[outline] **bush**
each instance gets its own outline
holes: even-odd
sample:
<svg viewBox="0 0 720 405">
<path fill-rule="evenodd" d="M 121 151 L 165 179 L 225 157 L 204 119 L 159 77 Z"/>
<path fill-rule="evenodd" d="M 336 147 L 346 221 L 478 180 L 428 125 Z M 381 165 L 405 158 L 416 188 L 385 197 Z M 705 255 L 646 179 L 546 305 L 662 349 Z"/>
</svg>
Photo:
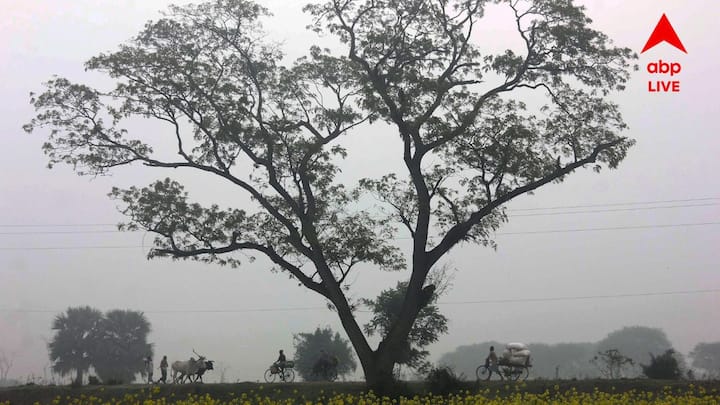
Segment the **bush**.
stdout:
<svg viewBox="0 0 720 405">
<path fill-rule="evenodd" d="M 455 375 L 452 369 L 448 367 L 440 367 L 431 369 L 426 378 L 427 388 L 431 393 L 438 395 L 446 395 L 463 390 L 463 382 L 461 378 Z"/>
<path fill-rule="evenodd" d="M 669 349 L 664 353 L 658 356 L 650 354 L 651 358 L 650 364 L 648 365 L 641 364 L 644 375 L 651 379 L 661 379 L 676 380 L 681 378 L 682 374 L 673 349 Z"/>
</svg>

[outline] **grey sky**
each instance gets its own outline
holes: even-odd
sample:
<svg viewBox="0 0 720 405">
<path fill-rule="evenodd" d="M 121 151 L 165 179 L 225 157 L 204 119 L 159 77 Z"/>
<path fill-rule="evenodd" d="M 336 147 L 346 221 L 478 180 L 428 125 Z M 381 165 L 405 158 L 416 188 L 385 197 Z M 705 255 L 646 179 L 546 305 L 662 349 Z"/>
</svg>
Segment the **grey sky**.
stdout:
<svg viewBox="0 0 720 405">
<path fill-rule="evenodd" d="M 167 354 L 171 360 L 190 357 L 192 348 L 229 366 L 228 379 L 257 380 L 281 347 L 292 355 L 292 334 L 326 325 L 341 329 L 333 313 L 326 310 L 248 311 L 254 309 L 323 307 L 324 301 L 279 274 L 268 273 L 268 262 L 262 259 L 236 270 L 197 263 L 145 259 L 146 248 L 26 250 L 16 248 L 91 246 L 140 246 L 143 234 L 17 234 L 32 231 L 114 230 L 114 226 L 28 228 L 5 225 L 114 224 L 123 219 L 106 195 L 112 186 L 142 185 L 169 175 L 188 181 L 198 201 L 229 204 L 227 190 L 201 176 L 133 168 L 120 169 L 111 177 L 93 179 L 77 176 L 66 166 L 48 170 L 40 147 L 45 139 L 40 131 L 26 136 L 20 127 L 33 116 L 27 95 L 54 74 L 94 85 L 108 86 L 112 83 L 98 74 L 84 72 L 83 62 L 97 53 L 114 49 L 172 2 L 166 0 L 107 2 L 88 0 L 0 0 L 0 78 L 0 226 L 0 349 L 17 357 L 10 376 L 41 375 L 48 361 L 45 345 L 53 315 L 69 306 L 88 305 L 102 309 L 127 308 L 145 311 L 150 321 L 157 355 Z M 462 304 L 456 302 L 542 297 L 591 296 L 720 288 L 720 225 L 585 232 L 497 235 L 498 251 L 467 245 L 454 249 L 448 258 L 457 269 L 453 288 L 441 299 L 443 312 L 450 318 L 450 332 L 431 348 L 434 359 L 457 346 L 487 340 L 537 342 L 597 341 L 621 326 L 639 325 L 663 328 L 678 350 L 686 353 L 698 342 L 720 340 L 720 324 L 714 322 L 720 302 L 719 293 L 545 302 Z M 499 233 L 671 224 L 720 222 L 718 205 L 549 216 L 512 216 L 533 213 L 525 208 L 720 197 L 720 134 L 717 73 L 720 57 L 718 48 L 720 4 L 716 1 L 591 0 L 585 2 L 595 27 L 608 34 L 616 43 L 640 51 L 661 14 L 666 12 L 689 53 L 685 55 L 664 43 L 641 55 L 628 91 L 611 96 L 619 103 L 636 144 L 618 170 L 596 174 L 586 170 L 575 174 L 562 184 L 548 186 L 533 196 L 520 197 L 509 206 L 511 219 Z M 349 182 L 368 175 L 380 175 L 399 163 L 394 134 L 385 127 L 359 130 L 346 141 L 350 154 L 343 171 Z M 275 15 L 265 27 L 293 59 L 318 40 L 303 28 L 309 21 L 301 11 L 302 1 L 261 0 Z M 646 64 L 659 59 L 682 62 L 680 94 L 648 94 Z M 476 38 L 492 51 L 513 45 L 512 29 L 498 12 L 489 14 Z M 357 272 L 353 295 L 372 296 L 407 275 L 364 268 Z M 131 128 L 141 136 L 153 137 L 163 128 L 154 123 L 138 122 Z M 236 310 L 248 312 L 165 312 L 169 310 Z M 663 205 L 718 204 L 719 199 Z"/>
</svg>

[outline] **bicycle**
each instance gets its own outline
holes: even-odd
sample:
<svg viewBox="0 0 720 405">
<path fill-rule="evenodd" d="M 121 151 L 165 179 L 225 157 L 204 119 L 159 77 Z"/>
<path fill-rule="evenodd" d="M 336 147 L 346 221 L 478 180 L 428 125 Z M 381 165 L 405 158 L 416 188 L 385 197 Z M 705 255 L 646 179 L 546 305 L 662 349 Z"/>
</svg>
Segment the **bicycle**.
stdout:
<svg viewBox="0 0 720 405">
<path fill-rule="evenodd" d="M 481 365 L 476 370 L 476 376 L 478 380 L 484 380 L 489 381 L 492 375 L 491 372 L 501 377 L 501 379 L 506 378 L 509 380 L 516 381 L 522 378 L 523 381 L 527 379 L 529 375 L 529 369 L 531 366 L 528 361 L 526 364 L 513 364 L 505 362 L 499 362 L 499 363 L 495 370 L 491 370 L 488 364 Z"/>
<path fill-rule="evenodd" d="M 266 382 L 271 383 L 275 382 L 278 377 L 280 381 L 286 383 L 293 382 L 295 377 L 295 373 L 293 369 L 295 362 L 289 361 L 284 364 L 281 371 L 281 369 L 278 365 L 274 364 L 267 369 L 264 374 L 264 378 Z"/>
</svg>

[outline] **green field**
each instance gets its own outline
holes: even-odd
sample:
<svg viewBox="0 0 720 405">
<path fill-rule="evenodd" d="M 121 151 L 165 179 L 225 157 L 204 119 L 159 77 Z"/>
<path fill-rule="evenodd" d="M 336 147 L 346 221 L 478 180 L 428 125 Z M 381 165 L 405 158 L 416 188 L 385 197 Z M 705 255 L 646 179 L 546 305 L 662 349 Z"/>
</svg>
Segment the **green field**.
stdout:
<svg viewBox="0 0 720 405">
<path fill-rule="evenodd" d="M 55 399 L 60 398 L 60 403 L 69 403 L 75 398 L 87 398 L 94 397 L 98 403 L 122 398 L 128 395 L 135 395 L 141 405 L 144 398 L 163 398 L 170 403 L 193 396 L 209 396 L 218 401 L 230 401 L 239 397 L 244 393 L 250 396 L 259 395 L 279 402 L 288 400 L 292 403 L 303 403 L 308 400 L 314 401 L 324 396 L 329 397 L 337 393 L 357 395 L 365 391 L 364 383 L 355 382 L 331 383 L 313 383 L 301 382 L 282 384 L 263 384 L 255 383 L 159 385 L 151 395 L 151 387 L 147 385 L 99 386 L 85 386 L 77 388 L 65 386 L 27 386 L 4 388 L 0 389 L 0 403 L 7 402 L 11 404 L 52 404 Z M 511 383 L 499 381 L 478 383 L 472 382 L 465 383 L 461 390 L 471 394 L 482 392 L 489 398 L 508 398 L 520 392 L 532 394 L 541 394 L 546 391 L 554 395 L 575 391 L 580 393 L 597 391 L 618 394 L 634 391 L 664 394 L 682 395 L 702 389 L 716 398 L 720 389 L 720 381 L 665 381 L 637 379 L 635 380 L 589 380 L 527 381 L 523 383 Z M 422 382 L 407 383 L 398 394 L 408 397 L 428 394 L 427 388 Z M 707 403 L 718 403 L 713 400 Z"/>
</svg>

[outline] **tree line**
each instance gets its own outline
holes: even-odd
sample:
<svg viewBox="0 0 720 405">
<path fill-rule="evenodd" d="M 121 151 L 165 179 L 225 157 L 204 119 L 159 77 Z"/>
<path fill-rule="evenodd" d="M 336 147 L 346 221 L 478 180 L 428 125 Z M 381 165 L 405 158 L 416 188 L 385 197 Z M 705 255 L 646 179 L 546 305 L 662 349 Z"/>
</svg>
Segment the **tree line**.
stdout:
<svg viewBox="0 0 720 405">
<path fill-rule="evenodd" d="M 99 379 L 105 384 L 117 384 L 133 382 L 137 373 L 145 374 L 144 359 L 153 354 L 153 346 L 146 341 L 150 330 L 150 324 L 142 312 L 116 309 L 104 313 L 88 306 L 67 308 L 67 311 L 56 316 L 52 323 L 53 336 L 48 346 L 53 371 L 63 376 L 75 373 L 74 384 L 82 385 L 84 375 L 91 367 Z"/>
<path fill-rule="evenodd" d="M 654 372 L 653 365 L 674 361 L 679 372 L 674 378 L 720 378 L 720 342 L 708 343 L 698 343 L 690 354 L 692 361 L 689 365 L 684 356 L 675 350 L 662 329 L 638 326 L 631 326 L 614 331 L 598 342 L 566 343 L 549 344 L 541 343 L 532 343 L 528 345 L 532 353 L 532 378 L 561 379 L 640 377 Z M 438 363 L 452 368 L 460 375 L 474 379 L 476 368 L 483 363 L 491 345 L 501 349 L 506 342 L 487 341 L 480 343 L 461 346 L 439 358 Z M 631 362 L 622 362 L 628 358 Z"/>
</svg>

